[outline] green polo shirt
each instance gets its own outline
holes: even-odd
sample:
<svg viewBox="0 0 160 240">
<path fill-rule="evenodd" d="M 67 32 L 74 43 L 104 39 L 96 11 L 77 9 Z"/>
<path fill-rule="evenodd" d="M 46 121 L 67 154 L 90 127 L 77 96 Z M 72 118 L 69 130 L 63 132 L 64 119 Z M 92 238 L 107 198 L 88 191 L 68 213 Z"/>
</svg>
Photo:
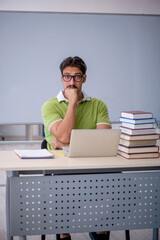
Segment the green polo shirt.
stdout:
<svg viewBox="0 0 160 240">
<path fill-rule="evenodd" d="M 78 129 L 95 129 L 97 124 L 104 124 L 111 125 L 109 118 L 108 111 L 106 104 L 102 101 L 98 99 L 85 95 L 84 99 L 80 101 L 76 109 L 76 117 L 75 128 Z M 60 92 L 58 96 L 51 99 L 46 102 L 42 107 L 42 116 L 45 129 L 45 135 L 47 142 L 47 146 L 49 150 L 53 150 L 52 146 L 50 144 L 54 137 L 50 132 L 50 127 L 56 122 L 64 119 L 67 110 L 68 104 L 68 100 L 64 98 L 62 92 Z"/>
</svg>

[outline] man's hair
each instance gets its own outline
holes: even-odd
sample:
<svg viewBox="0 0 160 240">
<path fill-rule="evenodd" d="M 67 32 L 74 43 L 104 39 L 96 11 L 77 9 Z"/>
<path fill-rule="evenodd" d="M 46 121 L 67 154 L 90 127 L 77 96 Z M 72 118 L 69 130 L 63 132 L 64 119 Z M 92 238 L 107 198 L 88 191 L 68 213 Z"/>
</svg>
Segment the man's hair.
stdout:
<svg viewBox="0 0 160 240">
<path fill-rule="evenodd" d="M 65 68 L 69 66 L 72 67 L 77 67 L 82 71 L 83 75 L 86 73 L 87 67 L 85 63 L 80 57 L 76 56 L 74 57 L 69 57 L 63 60 L 63 61 L 60 65 L 61 74 L 63 74 L 64 67 Z"/>
</svg>

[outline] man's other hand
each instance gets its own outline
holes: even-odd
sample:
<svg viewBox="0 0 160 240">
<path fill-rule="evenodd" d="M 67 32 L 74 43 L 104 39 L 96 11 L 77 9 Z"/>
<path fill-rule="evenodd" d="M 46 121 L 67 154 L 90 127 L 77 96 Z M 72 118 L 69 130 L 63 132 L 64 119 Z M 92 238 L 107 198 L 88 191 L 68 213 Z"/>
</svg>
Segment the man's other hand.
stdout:
<svg viewBox="0 0 160 240">
<path fill-rule="evenodd" d="M 64 144 L 57 140 L 59 139 L 55 138 L 50 142 L 52 143 L 50 143 L 52 147 L 56 150 L 57 149 L 61 149 Z"/>
</svg>

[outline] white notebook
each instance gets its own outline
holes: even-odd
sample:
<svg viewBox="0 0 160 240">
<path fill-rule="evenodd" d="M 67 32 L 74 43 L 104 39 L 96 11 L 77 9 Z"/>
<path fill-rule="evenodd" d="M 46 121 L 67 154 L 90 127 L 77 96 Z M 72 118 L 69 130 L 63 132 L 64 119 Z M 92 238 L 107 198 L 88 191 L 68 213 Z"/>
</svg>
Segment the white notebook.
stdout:
<svg viewBox="0 0 160 240">
<path fill-rule="evenodd" d="M 21 150 L 15 149 L 15 152 L 20 158 L 25 159 L 38 159 L 42 158 L 40 159 L 47 158 L 53 158 L 53 154 L 51 153 L 46 149 L 30 150 Z"/>
</svg>

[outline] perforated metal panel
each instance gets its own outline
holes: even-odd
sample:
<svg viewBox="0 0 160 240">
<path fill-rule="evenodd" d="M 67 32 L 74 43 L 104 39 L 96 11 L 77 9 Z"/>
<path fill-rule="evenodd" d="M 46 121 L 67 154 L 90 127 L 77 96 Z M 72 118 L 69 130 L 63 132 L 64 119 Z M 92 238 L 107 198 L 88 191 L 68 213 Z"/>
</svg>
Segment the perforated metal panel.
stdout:
<svg viewBox="0 0 160 240">
<path fill-rule="evenodd" d="M 50 176 L 24 177 L 13 177 L 10 179 L 11 209 L 10 217 L 11 221 L 11 236 L 42 234 L 48 233 L 81 232 L 85 232 L 105 230 L 116 230 L 135 229 L 156 228 L 160 227 L 160 173 L 156 172 L 148 173 L 146 172 L 142 173 L 96 174 Z"/>
</svg>

